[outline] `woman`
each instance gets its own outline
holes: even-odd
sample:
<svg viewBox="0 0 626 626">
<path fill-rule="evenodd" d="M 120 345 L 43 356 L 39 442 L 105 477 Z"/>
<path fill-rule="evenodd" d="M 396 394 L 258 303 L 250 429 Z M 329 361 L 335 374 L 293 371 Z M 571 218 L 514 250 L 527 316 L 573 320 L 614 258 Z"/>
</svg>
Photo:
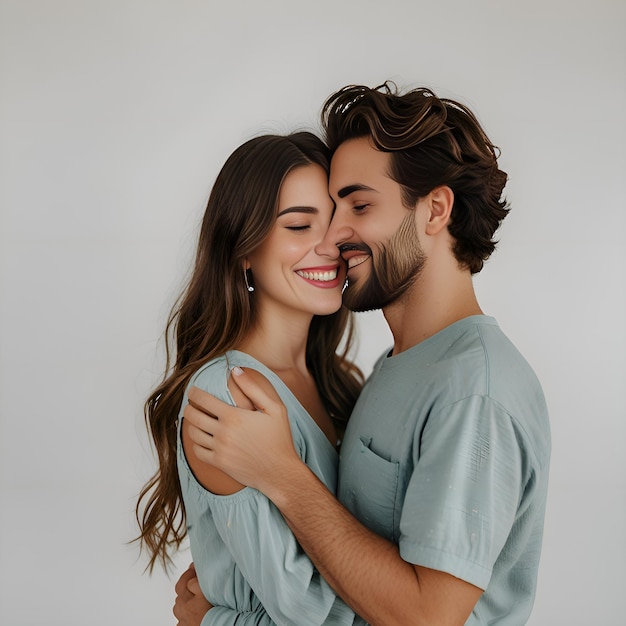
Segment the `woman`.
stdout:
<svg viewBox="0 0 626 626">
<path fill-rule="evenodd" d="M 328 587 L 298 546 L 281 515 L 263 494 L 243 486 L 196 458 L 183 415 L 188 390 L 194 385 L 232 403 L 245 403 L 245 398 L 228 379 L 232 367 L 245 367 L 264 384 L 272 384 L 289 410 L 294 442 L 301 456 L 331 491 L 336 489 L 337 433 L 343 429 L 361 387 L 361 373 L 345 358 L 350 346 L 350 331 L 340 356 L 336 352 L 351 318 L 340 304 L 346 269 L 341 259 L 316 252 L 328 228 L 334 207 L 327 190 L 329 155 L 324 143 L 308 132 L 286 136 L 265 136 L 252 139 L 236 150 L 226 162 L 213 187 L 202 224 L 195 265 L 189 284 L 167 322 L 166 336 L 175 333 L 176 349 L 174 365 L 146 403 L 146 419 L 158 454 L 159 469 L 140 494 L 137 509 L 141 545 L 150 551 L 150 571 L 158 560 L 167 567 L 171 548 L 178 549 L 188 530 L 197 575 L 204 595 L 214 605 L 202 624 L 351 624 L 355 615 Z"/>
</svg>

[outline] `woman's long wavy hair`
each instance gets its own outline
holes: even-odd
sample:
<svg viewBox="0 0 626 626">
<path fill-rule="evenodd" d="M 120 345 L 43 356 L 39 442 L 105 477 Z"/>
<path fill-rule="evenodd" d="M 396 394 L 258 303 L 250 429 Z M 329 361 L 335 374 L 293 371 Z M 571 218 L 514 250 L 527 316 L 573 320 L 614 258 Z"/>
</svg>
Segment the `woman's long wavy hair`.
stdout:
<svg viewBox="0 0 626 626">
<path fill-rule="evenodd" d="M 334 152 L 340 144 L 352 138 L 369 136 L 377 149 L 391 154 L 390 177 L 401 185 L 405 207 L 411 208 L 437 186 L 446 185 L 454 191 L 454 204 L 448 229 L 455 240 L 453 250 L 459 264 L 474 273 L 478 273 L 495 248 L 494 234 L 509 211 L 508 203 L 501 197 L 508 175 L 498 167 L 499 150 L 490 140 L 474 115 L 466 106 L 453 100 L 438 97 L 428 88 L 419 88 L 400 94 L 392 81 L 375 88 L 357 85 L 347 86 L 331 95 L 322 108 L 322 122 L 328 147 Z"/>
<path fill-rule="evenodd" d="M 186 387 L 193 373 L 206 362 L 236 347 L 246 336 L 256 321 L 255 300 L 245 286 L 243 262 L 265 239 L 275 224 L 280 189 L 285 178 L 294 168 L 316 164 L 329 171 L 329 151 L 320 139 L 308 132 L 300 132 L 285 136 L 268 135 L 255 138 L 242 145 L 229 157 L 215 181 L 202 222 L 194 268 L 187 286 L 170 313 L 165 332 L 166 354 L 166 372 L 163 379 L 145 403 L 145 419 L 158 456 L 159 468 L 140 493 L 135 514 L 141 531 L 137 540 L 150 554 L 148 568 L 151 573 L 158 560 L 166 570 L 171 561 L 170 552 L 178 548 L 186 535 L 185 513 L 176 465 L 177 433 L 177 418 Z M 343 306 L 338 312 L 327 316 L 314 316 L 307 340 L 306 363 L 315 381 L 324 405 L 339 427 L 344 426 L 352 410 L 362 384 L 361 372 L 347 358 L 352 338 L 352 314 Z"/>
</svg>

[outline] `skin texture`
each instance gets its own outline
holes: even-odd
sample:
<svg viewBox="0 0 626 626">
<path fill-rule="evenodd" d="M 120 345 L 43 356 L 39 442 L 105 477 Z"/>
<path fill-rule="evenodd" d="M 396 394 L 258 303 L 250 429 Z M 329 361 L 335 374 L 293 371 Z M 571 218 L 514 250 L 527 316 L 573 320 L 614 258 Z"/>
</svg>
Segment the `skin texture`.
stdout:
<svg viewBox="0 0 626 626">
<path fill-rule="evenodd" d="M 194 406 L 188 406 L 184 416 L 190 425 L 189 435 L 199 459 L 227 472 L 240 482 L 261 490 L 276 504 L 310 558 L 333 588 L 356 612 L 372 624 L 397 625 L 424 624 L 463 625 L 483 590 L 446 573 L 407 563 L 400 557 L 398 547 L 369 531 L 336 500 L 297 457 L 289 433 L 285 409 L 275 395 L 259 388 L 244 372 L 233 381 L 258 409 L 254 412 L 231 407 L 197 391 L 190 394 Z M 337 207 L 328 233 L 315 252 L 329 256 L 340 250 L 348 265 L 349 285 L 343 297 L 353 307 L 377 305 L 371 294 L 384 249 L 399 258 L 393 260 L 399 268 L 413 267 L 414 275 L 400 296 L 382 299 L 384 313 L 394 336 L 394 355 L 404 351 L 460 319 L 482 313 L 475 297 L 469 270 L 460 267 L 452 252 L 452 239 L 447 229 L 454 200 L 453 190 L 444 186 L 436 188 L 409 209 L 402 204 L 400 186 L 389 177 L 389 155 L 375 150 L 366 137 L 343 143 L 333 155 L 329 188 Z M 388 244 L 403 237 L 405 229 L 415 233 L 418 241 L 410 253 Z M 399 283 L 405 278 L 398 271 Z"/>
</svg>

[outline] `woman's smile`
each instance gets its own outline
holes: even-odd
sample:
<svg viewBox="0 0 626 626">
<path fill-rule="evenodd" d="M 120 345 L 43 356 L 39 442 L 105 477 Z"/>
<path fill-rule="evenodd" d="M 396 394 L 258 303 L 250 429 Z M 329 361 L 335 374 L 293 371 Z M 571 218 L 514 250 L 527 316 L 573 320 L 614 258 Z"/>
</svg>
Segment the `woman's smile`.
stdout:
<svg viewBox="0 0 626 626">
<path fill-rule="evenodd" d="M 339 275 L 339 266 L 336 265 L 329 266 L 308 268 L 296 270 L 296 274 L 312 285 L 321 288 L 335 288 L 341 283 L 341 279 Z"/>
</svg>

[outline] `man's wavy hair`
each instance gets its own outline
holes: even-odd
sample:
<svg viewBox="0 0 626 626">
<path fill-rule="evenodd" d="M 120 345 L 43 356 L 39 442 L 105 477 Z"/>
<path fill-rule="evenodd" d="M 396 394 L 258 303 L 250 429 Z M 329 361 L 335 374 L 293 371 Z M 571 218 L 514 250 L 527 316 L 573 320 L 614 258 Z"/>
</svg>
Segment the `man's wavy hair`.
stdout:
<svg viewBox="0 0 626 626">
<path fill-rule="evenodd" d="M 496 247 L 493 235 L 510 209 L 502 194 L 508 175 L 498 167 L 499 149 L 492 144 L 473 113 L 464 105 L 455 101 L 438 97 L 428 88 L 417 88 L 400 95 L 394 83 L 387 82 L 376 88 L 352 85 L 344 87 L 329 97 L 322 108 L 322 123 L 327 144 L 333 152 L 342 143 L 353 138 L 369 136 L 377 149 L 391 154 L 390 177 L 401 185 L 403 202 L 407 208 L 413 208 L 418 200 L 439 186 L 449 186 L 454 194 L 454 204 L 448 229 L 455 241 L 453 251 L 459 264 L 477 274 Z"/>
</svg>

